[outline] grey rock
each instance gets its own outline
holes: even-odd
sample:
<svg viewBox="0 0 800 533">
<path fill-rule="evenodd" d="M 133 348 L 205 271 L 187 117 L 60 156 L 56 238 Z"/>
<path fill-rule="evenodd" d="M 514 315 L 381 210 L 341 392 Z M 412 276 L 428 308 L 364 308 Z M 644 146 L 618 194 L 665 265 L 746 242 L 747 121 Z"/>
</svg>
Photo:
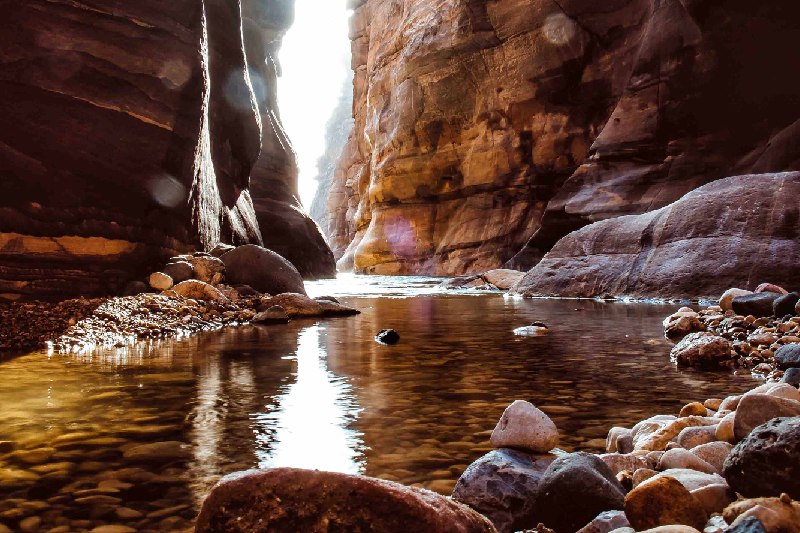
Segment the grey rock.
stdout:
<svg viewBox="0 0 800 533">
<path fill-rule="evenodd" d="M 297 270 L 289 261 L 272 251 L 256 245 L 244 245 L 226 253 L 221 257 L 226 269 L 226 278 L 230 284 L 245 284 L 260 292 L 272 294 L 295 293 L 306 295 L 305 287 L 302 278 Z"/>
<path fill-rule="evenodd" d="M 796 417 L 775 418 L 757 427 L 733 449 L 724 464 L 724 474 L 730 486 L 738 492 L 747 497 L 778 496 L 782 493 L 787 493 L 794 499 L 800 499 L 800 416 Z"/>
<path fill-rule="evenodd" d="M 782 317 L 794 314 L 796 305 L 800 302 L 800 295 L 796 292 L 791 292 L 781 296 L 773 302 L 773 314 L 777 317 Z"/>
<path fill-rule="evenodd" d="M 534 506 L 542 476 L 555 457 L 548 455 L 542 456 L 530 455 L 520 451 L 502 448 L 490 452 L 475 461 L 466 469 L 457 482 L 452 495 L 453 500 L 468 505 L 490 519 L 500 533 L 512 532 L 537 526 L 537 522 L 534 514 Z"/>
<path fill-rule="evenodd" d="M 785 371 L 783 376 L 781 382 L 789 384 L 795 386 L 800 386 L 800 368 L 790 368 Z"/>
<path fill-rule="evenodd" d="M 548 467 L 539 488 L 539 494 L 535 506 L 537 518 L 548 527 L 560 533 L 570 533 L 583 527 L 603 511 L 622 510 L 624 506 L 625 491 L 608 466 L 597 456 L 583 452 L 562 455 Z"/>
<path fill-rule="evenodd" d="M 796 343 L 782 345 L 775 353 L 774 357 L 778 368 L 785 370 L 791 368 L 800 368 L 800 344 Z"/>
<path fill-rule="evenodd" d="M 593 520 L 588 524 L 576 533 L 608 533 L 619 528 L 625 528 L 630 526 L 628 519 L 623 511 L 606 511 L 601 513 Z"/>
<path fill-rule="evenodd" d="M 762 523 L 756 516 L 749 516 L 738 521 L 726 530 L 725 533 L 767 533 L 767 532 Z"/>
<path fill-rule="evenodd" d="M 733 311 L 743 316 L 752 315 L 758 317 L 764 317 L 773 315 L 773 303 L 783 295 L 771 292 L 761 292 L 748 295 L 740 296 L 733 299 L 732 304 Z"/>
</svg>

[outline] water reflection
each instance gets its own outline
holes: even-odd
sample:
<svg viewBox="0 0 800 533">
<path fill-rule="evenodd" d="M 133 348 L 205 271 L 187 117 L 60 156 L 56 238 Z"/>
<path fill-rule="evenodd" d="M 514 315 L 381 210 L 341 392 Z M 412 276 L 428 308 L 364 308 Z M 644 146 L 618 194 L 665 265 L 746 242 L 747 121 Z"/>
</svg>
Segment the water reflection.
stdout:
<svg viewBox="0 0 800 533">
<path fill-rule="evenodd" d="M 290 466 L 356 474 L 364 471 L 362 434 L 351 427 L 361 410 L 356 403 L 351 387 L 345 378 L 339 377 L 327 370 L 325 353 L 320 344 L 321 325 L 314 325 L 303 330 L 299 335 L 297 350 L 292 358 L 296 363 L 295 383 L 284 386 L 277 396 L 268 398 L 263 412 L 252 415 L 258 448 L 259 467 Z"/>
</svg>

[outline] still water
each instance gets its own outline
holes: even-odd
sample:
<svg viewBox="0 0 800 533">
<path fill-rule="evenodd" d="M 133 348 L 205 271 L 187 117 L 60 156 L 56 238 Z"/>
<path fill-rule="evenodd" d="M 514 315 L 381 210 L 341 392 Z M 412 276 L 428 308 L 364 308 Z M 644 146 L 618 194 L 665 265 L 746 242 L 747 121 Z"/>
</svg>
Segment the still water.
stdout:
<svg viewBox="0 0 800 533">
<path fill-rule="evenodd" d="M 0 363 L 0 522 L 14 530 L 23 519 L 39 518 L 44 531 L 56 525 L 80 530 L 111 522 L 143 530 L 178 530 L 189 527 L 207 490 L 223 474 L 252 467 L 293 466 L 367 474 L 448 493 L 465 466 L 489 449 L 488 436 L 506 405 L 518 398 L 530 400 L 551 416 L 561 432 L 561 449 L 601 449 L 609 426 L 630 424 L 655 413 L 676 413 L 684 403 L 742 391 L 753 385 L 750 377 L 675 369 L 668 360 L 669 344 L 662 339 L 661 319 L 678 306 L 635 303 L 607 303 L 588 300 L 520 300 L 493 293 L 443 293 L 430 278 L 351 277 L 307 284 L 311 296 L 332 295 L 363 312 L 356 317 L 296 320 L 287 325 L 245 326 L 184 339 L 69 355 L 34 353 Z M 534 320 L 547 322 L 553 332 L 545 337 L 517 337 L 511 331 Z M 373 341 L 376 331 L 394 327 L 402 336 L 398 346 L 382 346 Z M 150 443 L 165 443 L 162 448 L 140 448 Z"/>
</svg>

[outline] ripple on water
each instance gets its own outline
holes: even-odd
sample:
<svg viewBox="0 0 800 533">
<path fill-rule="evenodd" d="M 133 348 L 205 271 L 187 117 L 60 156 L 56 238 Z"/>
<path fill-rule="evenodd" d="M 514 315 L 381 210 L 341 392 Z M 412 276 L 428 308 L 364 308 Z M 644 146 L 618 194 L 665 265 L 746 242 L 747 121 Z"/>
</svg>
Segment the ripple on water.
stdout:
<svg viewBox="0 0 800 533">
<path fill-rule="evenodd" d="M 89 529 L 108 523 L 146 531 L 188 529 L 208 488 L 223 474 L 248 468 L 285 465 L 364 473 L 448 493 L 465 466 L 489 449 L 489 435 L 502 411 L 514 399 L 532 400 L 553 418 L 561 433 L 562 449 L 600 448 L 611 425 L 629 425 L 656 412 L 677 412 L 685 402 L 742 391 L 752 383 L 747 377 L 674 369 L 668 358 L 669 345 L 661 339 L 661 319 L 677 306 L 562 300 L 518 300 L 495 294 L 442 294 L 431 278 L 351 278 L 310 284 L 309 293 L 334 295 L 364 312 L 356 317 L 325 320 L 297 320 L 288 325 L 241 327 L 180 340 L 143 343 L 129 348 L 68 355 L 29 354 L 0 364 L 0 522 L 16 529 L 22 519 L 39 519 L 41 530 L 62 526 Z M 547 337 L 516 337 L 512 329 L 540 319 L 552 328 Z M 402 341 L 393 347 L 374 343 L 374 334 L 384 328 L 398 329 Z"/>
</svg>

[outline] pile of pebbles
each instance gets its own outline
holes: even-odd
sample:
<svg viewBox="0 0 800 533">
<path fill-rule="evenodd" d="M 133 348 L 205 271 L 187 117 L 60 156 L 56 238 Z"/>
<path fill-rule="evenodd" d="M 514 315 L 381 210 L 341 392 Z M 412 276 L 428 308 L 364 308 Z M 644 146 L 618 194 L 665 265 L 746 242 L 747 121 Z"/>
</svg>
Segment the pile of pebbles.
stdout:
<svg viewBox="0 0 800 533">
<path fill-rule="evenodd" d="M 787 354 L 798 349 L 800 341 L 800 297 L 772 284 L 763 284 L 754 292 L 731 288 L 723 294 L 719 303 L 697 311 L 685 306 L 664 320 L 665 336 L 676 344 L 671 353 L 672 360 L 681 365 L 712 369 L 729 369 L 749 371 L 772 380 L 780 380 L 787 367 L 783 360 Z"/>
<path fill-rule="evenodd" d="M 542 524 L 560 533 L 630 533 L 643 531 L 681 533 L 795 533 L 800 530 L 800 474 L 800 391 L 794 383 L 765 383 L 744 394 L 686 404 L 676 415 L 656 415 L 628 428 L 616 427 L 609 430 L 605 454 L 567 453 L 555 447 L 559 431 L 547 415 L 528 402 L 517 400 L 506 409 L 492 434 L 491 444 L 497 448 L 472 463 L 457 482 L 452 498 L 475 509 L 491 520 L 499 533 L 511 533 Z"/>
<path fill-rule="evenodd" d="M 332 297 L 312 299 L 306 295 L 301 277 L 290 263 L 268 250 L 252 245 L 237 249 L 221 244 L 210 253 L 198 252 L 171 258 L 162 270 L 151 274 L 148 285 L 143 282 L 133 282 L 126 288 L 127 296 L 98 299 L 74 299 L 53 304 L 41 302 L 7 304 L 0 315 L 0 350 L 19 351 L 47 348 L 60 353 L 103 347 L 123 347 L 140 340 L 179 337 L 229 326 L 256 323 L 285 323 L 297 317 L 344 316 L 359 313 L 355 309 L 342 305 Z M 262 284 L 286 290 L 274 296 L 244 284 L 227 284 L 226 264 L 217 256 L 244 248 L 245 255 L 256 253 L 256 266 L 261 253 L 270 261 L 260 274 L 257 269 L 245 264 L 244 271 Z"/>
</svg>

